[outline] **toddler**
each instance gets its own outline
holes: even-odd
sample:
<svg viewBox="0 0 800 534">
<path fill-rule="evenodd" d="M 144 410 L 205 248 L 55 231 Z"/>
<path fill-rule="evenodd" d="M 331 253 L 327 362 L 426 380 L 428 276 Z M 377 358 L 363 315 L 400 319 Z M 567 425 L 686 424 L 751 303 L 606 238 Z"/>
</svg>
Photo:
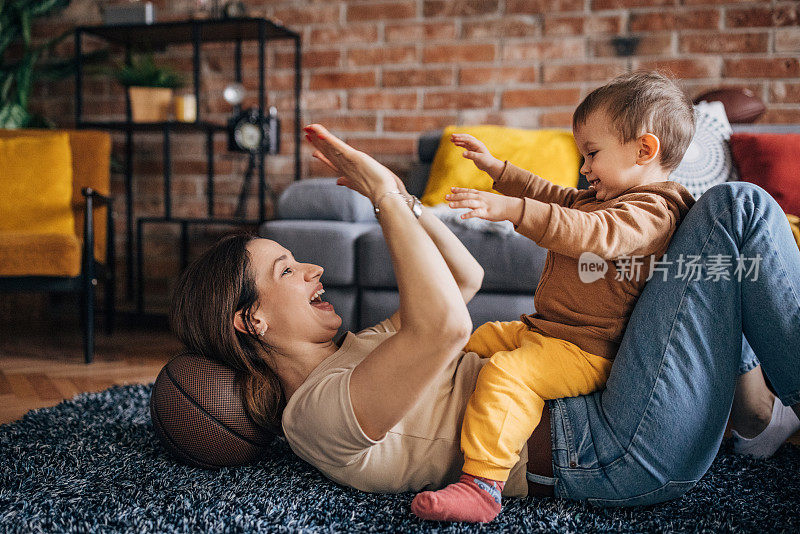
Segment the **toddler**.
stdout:
<svg viewBox="0 0 800 534">
<path fill-rule="evenodd" d="M 498 194 L 454 187 L 446 198 L 451 208 L 471 208 L 462 218 L 477 217 L 493 221 L 511 220 L 517 231 L 549 250 L 534 298 L 535 313 L 523 316 L 520 321 L 487 323 L 476 329 L 465 348 L 489 359 L 478 376 L 476 388 L 467 405 L 462 427 L 461 446 L 465 459 L 461 480 L 438 491 L 421 492 L 412 501 L 412 511 L 423 519 L 482 522 L 490 521 L 501 511 L 501 493 L 512 467 L 519 462 L 519 453 L 540 420 L 545 400 L 588 394 L 604 386 L 629 317 L 653 265 L 664 254 L 674 231 L 693 203 L 693 196 L 681 185 L 668 179 L 670 172 L 678 166 L 695 132 L 692 103 L 670 79 L 658 73 L 641 72 L 623 75 L 590 93 L 573 113 L 573 135 L 584 160 L 580 171 L 590 183 L 587 190 L 562 187 L 493 157 L 483 143 L 468 134 L 453 134 L 451 141 L 466 150 L 463 155 L 492 177 Z M 589 279 L 578 270 L 588 262 L 606 266 Z"/>
</svg>

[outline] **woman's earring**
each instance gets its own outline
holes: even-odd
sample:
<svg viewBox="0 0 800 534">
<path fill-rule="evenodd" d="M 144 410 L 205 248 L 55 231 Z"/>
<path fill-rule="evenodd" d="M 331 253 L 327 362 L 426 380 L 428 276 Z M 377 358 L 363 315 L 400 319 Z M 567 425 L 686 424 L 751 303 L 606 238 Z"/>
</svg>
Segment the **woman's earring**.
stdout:
<svg viewBox="0 0 800 534">
<path fill-rule="evenodd" d="M 259 336 L 263 337 L 267 330 L 267 326 L 263 326 L 265 327 L 259 332 Z"/>
</svg>

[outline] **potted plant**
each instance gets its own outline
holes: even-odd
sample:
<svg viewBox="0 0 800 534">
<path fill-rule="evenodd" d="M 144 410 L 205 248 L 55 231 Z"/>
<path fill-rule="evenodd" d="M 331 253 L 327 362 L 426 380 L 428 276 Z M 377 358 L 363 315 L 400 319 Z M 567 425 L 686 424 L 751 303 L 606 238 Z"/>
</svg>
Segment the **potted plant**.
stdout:
<svg viewBox="0 0 800 534">
<path fill-rule="evenodd" d="M 177 72 L 170 67 L 156 65 L 151 54 L 133 57 L 115 73 L 116 79 L 127 88 L 131 104 L 132 121 L 137 122 L 158 122 L 167 120 L 173 97 L 173 89 L 183 86 L 183 80 Z"/>
<path fill-rule="evenodd" d="M 52 17 L 66 8 L 71 0 L 25 0 L 27 1 L 0 2 L 0 129 L 27 128 L 51 128 L 55 126 L 49 119 L 30 109 L 30 96 L 36 82 L 60 80 L 74 75 L 76 58 L 55 58 L 52 53 L 58 45 L 73 34 L 75 30 L 70 30 L 42 43 L 37 43 L 32 36 L 32 28 L 36 20 L 43 17 Z M 107 56 L 106 49 L 81 55 L 81 61 L 85 64 L 95 64 Z"/>
</svg>

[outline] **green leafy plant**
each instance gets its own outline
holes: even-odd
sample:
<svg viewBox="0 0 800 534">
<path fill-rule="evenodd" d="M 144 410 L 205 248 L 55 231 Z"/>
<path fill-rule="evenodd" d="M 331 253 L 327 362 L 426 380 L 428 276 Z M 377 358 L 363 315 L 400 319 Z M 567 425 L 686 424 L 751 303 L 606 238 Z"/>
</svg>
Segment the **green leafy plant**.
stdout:
<svg viewBox="0 0 800 534">
<path fill-rule="evenodd" d="M 177 88 L 184 85 L 184 81 L 180 75 L 171 67 L 161 66 L 157 65 L 153 59 L 152 55 L 133 56 L 129 62 L 119 68 L 114 74 L 115 78 L 124 86 L 129 87 L 134 86 L 147 87 Z"/>
<path fill-rule="evenodd" d="M 69 5 L 70 0 L 0 0 L 0 128 L 46 127 L 51 128 L 55 125 L 47 118 L 29 111 L 29 102 L 33 84 L 39 80 L 60 80 L 75 74 L 76 57 L 66 59 L 49 57 L 56 46 L 74 34 L 74 30 L 67 31 L 46 42 L 34 46 L 32 38 L 32 23 L 38 18 L 53 16 Z M 81 55 L 81 61 L 87 65 L 92 65 L 105 59 L 108 55 L 107 49 Z"/>
<path fill-rule="evenodd" d="M 73 32 L 69 31 L 35 47 L 32 42 L 31 29 L 33 21 L 38 18 L 52 15 L 62 10 L 69 4 L 70 0 L 0 0 L 0 128 L 19 128 L 29 126 L 50 126 L 48 119 L 29 113 L 28 107 L 31 90 L 34 82 L 40 78 L 56 79 L 63 76 L 65 72 L 72 72 L 71 67 L 72 61 L 54 61 L 47 63 L 40 61 L 43 54 L 51 50 Z"/>
</svg>

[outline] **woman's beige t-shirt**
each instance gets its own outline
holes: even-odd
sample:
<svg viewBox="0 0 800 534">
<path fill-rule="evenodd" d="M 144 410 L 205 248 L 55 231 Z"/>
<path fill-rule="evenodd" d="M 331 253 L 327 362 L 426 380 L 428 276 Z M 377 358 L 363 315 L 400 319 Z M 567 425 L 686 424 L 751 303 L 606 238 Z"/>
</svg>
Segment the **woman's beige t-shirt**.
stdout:
<svg viewBox="0 0 800 534">
<path fill-rule="evenodd" d="M 381 343 L 396 332 L 391 322 L 387 320 L 356 334 L 348 332 L 339 350 L 319 364 L 292 396 L 283 413 L 282 424 L 286 439 L 294 452 L 334 481 L 363 491 L 389 493 L 438 489 L 458 480 L 464 462 L 460 447 L 460 431 L 466 404 L 475 387 L 479 371 L 487 360 L 474 353 L 462 353 L 443 370 L 404 418 L 379 441 L 372 440 L 364 434 L 356 418 L 350 401 L 349 384 L 353 369 Z M 527 496 L 525 469 L 527 461 L 527 446 L 520 452 L 520 461 L 512 470 L 503 492 L 507 496 Z"/>
</svg>

